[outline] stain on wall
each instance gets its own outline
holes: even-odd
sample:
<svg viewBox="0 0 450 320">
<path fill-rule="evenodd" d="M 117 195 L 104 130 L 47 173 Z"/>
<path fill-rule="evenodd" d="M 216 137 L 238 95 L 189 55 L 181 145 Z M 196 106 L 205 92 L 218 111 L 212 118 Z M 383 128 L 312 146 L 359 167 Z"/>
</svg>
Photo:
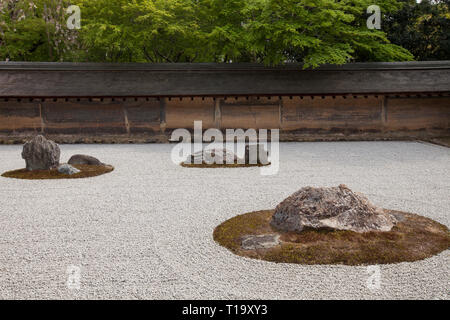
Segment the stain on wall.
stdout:
<svg viewBox="0 0 450 320">
<path fill-rule="evenodd" d="M 335 134 L 340 134 L 339 139 L 352 135 L 352 139 L 415 138 L 419 132 L 421 137 L 450 135 L 450 96 L 374 96 L 349 95 L 345 96 L 310 96 L 258 97 L 227 97 L 163 98 L 159 98 L 49 99 L 0 99 L 0 140 L 12 136 L 28 136 L 39 133 L 55 136 L 114 136 L 132 140 L 138 135 L 150 137 L 158 135 L 169 135 L 172 130 L 178 128 L 192 129 L 195 120 L 203 120 L 203 129 L 214 128 L 255 128 L 280 129 L 282 133 L 289 135 L 289 140 L 316 139 L 310 134 L 319 134 L 321 139 L 326 138 L 332 141 Z"/>
</svg>

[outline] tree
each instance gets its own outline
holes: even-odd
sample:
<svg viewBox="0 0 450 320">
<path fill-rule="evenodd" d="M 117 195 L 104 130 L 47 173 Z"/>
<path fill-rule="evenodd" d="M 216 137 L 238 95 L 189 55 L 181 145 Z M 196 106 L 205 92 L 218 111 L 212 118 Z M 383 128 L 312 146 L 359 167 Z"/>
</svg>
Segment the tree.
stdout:
<svg viewBox="0 0 450 320">
<path fill-rule="evenodd" d="M 81 8 L 82 14 L 82 27 L 80 39 L 87 54 L 85 58 L 90 61 L 129 62 L 190 62 L 201 56 L 201 47 L 196 46 L 199 42 L 198 26 L 196 14 L 197 4 L 195 0 L 136 0 L 132 1 L 124 0 L 82 0 L 77 3 Z"/>
<path fill-rule="evenodd" d="M 390 43 L 382 31 L 367 29 L 365 11 L 372 1 L 360 0 L 345 0 L 341 1 L 323 0 L 220 0 L 113 0 L 80 0 L 84 17 L 81 35 L 82 42 L 89 53 L 89 60 L 101 61 L 202 62 L 260 62 L 268 64 L 276 64 L 286 62 L 300 62 L 313 67 L 326 63 L 335 63 L 340 64 L 351 61 L 388 61 L 411 60 L 412 56 L 407 50 Z M 394 0 L 382 0 L 379 4 L 383 9 L 394 10 L 398 7 Z"/>
<path fill-rule="evenodd" d="M 398 45 L 391 44 L 382 31 L 366 29 L 366 9 L 374 0 L 78 0 L 71 3 L 81 6 L 82 28 L 78 33 L 67 32 L 62 21 L 64 14 L 59 12 L 60 6 L 52 7 L 51 19 L 45 19 L 49 2 L 62 2 L 66 0 L 34 0 L 35 8 L 21 21 L 11 18 L 15 9 L 6 11 L 6 32 L 2 39 L 5 48 L 0 51 L 0 59 L 45 60 L 54 61 L 58 60 L 104 62 L 254 62 L 271 65 L 288 62 L 299 62 L 314 67 L 327 63 L 340 64 L 353 61 L 396 61 L 411 60 L 413 55 Z M 385 13 L 398 9 L 397 0 L 379 0 L 378 4 Z M 21 23 L 26 40 L 20 41 L 14 31 Z M 27 3 L 22 0 L 6 0 L 13 3 Z M 50 21 L 56 25 L 50 29 Z"/>
<path fill-rule="evenodd" d="M 402 6 L 401 10 L 387 15 L 383 24 L 389 40 L 394 43 L 407 49 L 414 55 L 417 60 L 446 60 L 450 59 L 450 0 L 438 0 L 434 1 L 426 0 L 422 0 L 419 4 L 414 0 L 401 0 Z"/>
<path fill-rule="evenodd" d="M 65 9 L 69 3 L 65 0 L 3 0 L 0 4 L 0 60 L 43 61 L 61 61 L 71 57 L 74 51 L 69 49 L 74 46 L 76 42 L 76 32 L 67 29 L 66 25 L 66 16 Z"/>
<path fill-rule="evenodd" d="M 262 6 L 256 19 L 251 19 L 246 26 L 246 31 L 250 33 L 251 50 L 258 56 L 260 61 L 270 64 L 276 64 L 282 62 L 301 62 L 308 66 L 315 67 L 325 63 L 340 64 L 352 61 L 394 61 L 411 60 L 412 56 L 408 51 L 396 45 L 390 44 L 385 35 L 382 31 L 366 29 L 366 9 L 374 1 L 356 0 L 344 0 L 340 1 L 322 0 L 268 0 L 261 2 Z M 395 10 L 397 6 L 395 1 L 386 0 L 377 2 L 383 10 Z"/>
</svg>

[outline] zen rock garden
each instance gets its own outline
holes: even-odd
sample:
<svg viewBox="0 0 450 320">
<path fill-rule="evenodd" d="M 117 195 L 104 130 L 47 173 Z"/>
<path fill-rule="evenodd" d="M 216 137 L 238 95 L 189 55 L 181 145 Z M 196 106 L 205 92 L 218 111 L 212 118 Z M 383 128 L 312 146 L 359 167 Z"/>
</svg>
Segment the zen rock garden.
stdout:
<svg viewBox="0 0 450 320">
<path fill-rule="evenodd" d="M 434 255 L 450 247 L 450 233 L 446 227 L 430 219 L 410 213 L 384 209 L 374 205 L 362 194 L 353 191 L 345 185 L 334 187 L 303 187 L 279 203 L 275 209 L 246 213 L 227 220 L 214 230 L 214 240 L 238 255 L 275 262 L 310 264 L 346 264 L 350 265 L 391 263 L 420 260 Z M 71 156 L 67 163 L 60 163 L 61 151 L 59 145 L 41 135 L 38 135 L 23 145 L 22 157 L 25 161 L 25 168 L 4 173 L 2 177 L 25 179 L 66 179 L 91 177 L 110 172 L 115 168 L 90 155 L 76 154 Z M 270 164 L 267 152 L 261 144 L 247 144 L 242 159 L 233 152 L 224 148 L 205 149 L 190 156 L 181 166 L 203 168 L 260 166 Z"/>
<path fill-rule="evenodd" d="M 96 176 L 113 171 L 115 169 L 111 166 L 103 163 L 96 158 L 88 155 L 83 155 L 77 154 L 72 156 L 67 163 L 60 163 L 60 155 L 61 153 L 59 145 L 53 141 L 46 139 L 43 135 L 38 135 L 23 145 L 22 157 L 25 161 L 25 169 L 9 171 L 2 174 L 3 177 L 23 179 L 56 179 L 83 178 Z"/>
<path fill-rule="evenodd" d="M 271 167 L 246 167 L 214 170 L 209 167 L 187 168 L 179 165 L 189 154 L 173 162 L 174 144 L 116 144 L 100 145 L 57 144 L 48 136 L 36 136 L 24 145 L 1 146 L 1 173 L 9 170 L 0 179 L 2 194 L 3 260 L 6 264 L 0 294 L 5 298 L 33 298 L 38 291 L 46 298 L 92 298 L 107 299 L 115 295 L 127 298 L 166 298 L 177 292 L 179 298 L 284 297 L 291 299 L 338 298 L 423 298 L 446 297 L 450 240 L 448 217 L 449 202 L 445 188 L 448 184 L 448 149 L 424 143 L 398 142 L 280 143 L 280 170 L 276 175 L 264 176 L 260 172 Z M 80 266 L 82 288 L 73 290 L 66 287 L 66 267 Z M 382 275 L 380 291 L 374 291 L 365 286 L 373 268 L 379 268 Z M 121 169 L 92 179 L 71 180 L 91 172 L 106 172 L 106 162 Z M 234 163 L 245 156 L 228 148 L 214 150 L 223 158 L 232 155 Z M 190 160 L 213 161 L 208 150 Z M 271 154 L 270 161 L 275 164 L 277 154 Z M 20 179 L 62 179 L 58 180 L 24 180 Z M 73 168 L 82 172 L 64 172 Z"/>
<path fill-rule="evenodd" d="M 214 230 L 214 240 L 238 255 L 275 262 L 307 264 L 346 264 L 351 265 L 391 263 L 421 260 L 450 248 L 450 234 L 448 228 L 428 218 L 410 213 L 384 209 L 374 205 L 362 194 L 353 191 L 344 184 L 334 187 L 303 187 L 279 203 L 275 209 L 245 213 L 225 221 Z M 25 161 L 25 168 L 4 173 L 2 177 L 25 179 L 63 179 L 91 177 L 110 172 L 115 168 L 90 155 L 76 154 L 71 156 L 66 164 L 60 162 L 61 151 L 59 145 L 41 135 L 38 135 L 23 145 L 22 157 Z M 181 165 L 204 168 L 217 167 L 261 166 L 270 164 L 267 152 L 261 144 L 247 144 L 245 148 L 245 153 L 241 159 L 233 152 L 224 148 L 205 149 L 192 155 Z"/>
<path fill-rule="evenodd" d="M 239 255 L 276 262 L 308 264 L 346 264 L 351 265 L 391 263 L 420 260 L 433 256 L 450 247 L 450 234 L 447 227 L 428 218 L 409 213 L 383 209 L 372 204 L 364 195 L 354 192 L 343 184 L 336 187 L 322 188 L 306 187 L 302 188 L 284 200 L 274 209 L 247 213 L 228 220 L 217 227 L 214 232 L 214 240 Z"/>
</svg>

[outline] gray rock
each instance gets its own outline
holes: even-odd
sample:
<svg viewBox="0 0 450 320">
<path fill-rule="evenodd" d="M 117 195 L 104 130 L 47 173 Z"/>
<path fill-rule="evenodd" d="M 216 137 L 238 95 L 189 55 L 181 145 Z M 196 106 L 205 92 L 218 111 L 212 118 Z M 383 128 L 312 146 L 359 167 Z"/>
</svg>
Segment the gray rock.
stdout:
<svg viewBox="0 0 450 320">
<path fill-rule="evenodd" d="M 55 168 L 59 165 L 60 155 L 60 149 L 58 145 L 54 142 L 45 138 L 41 135 L 37 135 L 31 140 L 25 143 L 23 147 L 22 156 L 26 163 L 26 169 L 31 171 L 34 170 L 47 170 Z"/>
<path fill-rule="evenodd" d="M 68 164 L 63 164 L 58 167 L 58 172 L 62 173 L 63 174 L 72 175 L 80 172 L 80 170 Z"/>
<path fill-rule="evenodd" d="M 242 237 L 241 248 L 245 250 L 264 249 L 271 248 L 276 246 L 280 244 L 280 239 L 279 241 L 280 236 L 276 234 L 266 234 L 264 235 L 247 235 Z"/>
<path fill-rule="evenodd" d="M 245 158 L 240 158 L 233 152 L 224 148 L 217 148 L 205 149 L 201 151 L 195 153 L 190 156 L 185 163 L 188 164 L 200 164 L 204 163 L 209 164 L 224 164 L 228 163 L 237 164 L 261 164 L 265 165 L 269 164 L 267 152 L 262 144 L 247 144 L 245 147 Z"/>
<path fill-rule="evenodd" d="M 224 164 L 228 163 L 227 159 L 233 163 L 238 163 L 239 159 L 234 152 L 228 150 L 223 148 L 212 148 L 210 149 L 205 149 L 202 151 L 197 152 L 189 156 L 185 163 L 186 164 L 200 164 L 204 163 L 209 164 Z"/>
<path fill-rule="evenodd" d="M 301 189 L 293 194 L 278 205 L 272 218 L 271 224 L 274 228 L 285 231 L 294 231 L 299 232 L 306 228 L 320 229 L 323 228 L 339 230 L 349 230 L 357 232 L 380 231 L 390 231 L 397 221 L 395 217 L 381 208 L 376 207 L 369 202 L 367 198 L 360 194 L 352 192 L 349 188 L 344 185 L 338 187 L 322 188 L 305 187 Z"/>
<path fill-rule="evenodd" d="M 104 163 L 100 162 L 101 161 L 96 158 L 88 155 L 75 154 L 77 155 L 74 155 L 69 159 L 68 164 L 75 165 L 104 165 Z"/>
</svg>

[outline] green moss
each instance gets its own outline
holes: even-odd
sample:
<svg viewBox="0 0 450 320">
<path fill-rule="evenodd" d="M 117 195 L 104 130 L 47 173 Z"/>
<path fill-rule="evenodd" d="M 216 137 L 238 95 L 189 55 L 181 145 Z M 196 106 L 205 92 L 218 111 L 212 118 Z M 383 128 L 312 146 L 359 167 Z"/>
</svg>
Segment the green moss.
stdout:
<svg viewBox="0 0 450 320">
<path fill-rule="evenodd" d="M 450 247 L 450 233 L 447 227 L 430 219 L 413 214 L 396 212 L 404 217 L 390 232 L 377 232 L 357 233 L 352 231 L 328 230 L 307 230 L 299 233 L 289 232 L 281 232 L 272 228 L 270 222 L 274 210 L 265 210 L 263 211 L 251 212 L 231 218 L 220 225 L 214 231 L 214 240 L 238 255 L 275 262 L 306 264 L 344 264 L 349 265 L 382 264 L 421 260 L 442 252 Z M 241 249 L 241 240 L 243 235 L 256 234 L 278 233 L 282 242 L 279 246 L 269 249 L 247 250 Z"/>
<path fill-rule="evenodd" d="M 114 167 L 110 166 L 90 165 L 72 165 L 81 171 L 80 172 L 72 175 L 65 174 L 59 173 L 57 169 L 45 170 L 36 170 L 30 171 L 26 169 L 20 169 L 6 172 L 2 174 L 2 177 L 10 178 L 23 179 L 33 180 L 52 179 L 72 179 L 92 177 L 101 175 L 113 171 Z"/>
<path fill-rule="evenodd" d="M 262 234 L 268 231 L 268 221 L 273 213 L 270 209 L 265 211 L 258 211 L 259 214 L 253 213 L 241 215 L 235 217 L 227 221 L 216 228 L 213 235 L 215 240 L 226 247 L 237 250 L 240 247 L 241 237 L 245 235 L 254 234 Z"/>
<path fill-rule="evenodd" d="M 233 168 L 252 167 L 258 167 L 267 166 L 271 164 L 240 164 L 236 163 L 230 164 L 223 163 L 225 164 L 208 164 L 204 162 L 200 164 L 191 164 L 183 163 L 179 164 L 183 167 L 192 168 Z"/>
</svg>

